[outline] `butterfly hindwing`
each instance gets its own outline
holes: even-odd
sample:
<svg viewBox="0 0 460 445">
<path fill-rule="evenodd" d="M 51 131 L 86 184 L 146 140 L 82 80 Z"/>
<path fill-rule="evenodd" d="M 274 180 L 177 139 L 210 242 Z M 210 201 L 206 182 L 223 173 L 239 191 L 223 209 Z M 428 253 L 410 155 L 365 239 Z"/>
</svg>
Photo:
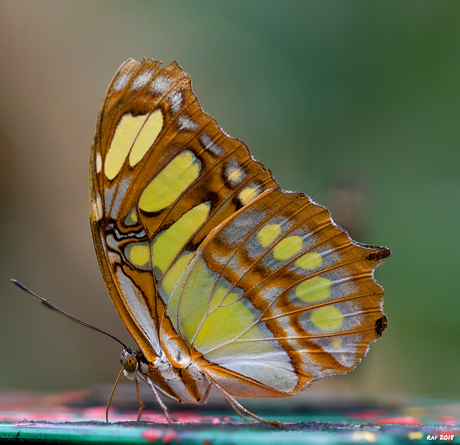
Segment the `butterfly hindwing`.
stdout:
<svg viewBox="0 0 460 445">
<path fill-rule="evenodd" d="M 315 380 L 332 374 L 343 373 L 353 368 L 367 351 L 369 343 L 379 338 L 386 319 L 382 311 L 383 291 L 373 278 L 373 271 L 379 260 L 389 254 L 388 249 L 354 243 L 346 233 L 333 224 L 326 209 L 315 204 L 305 195 L 273 189 L 265 192 L 215 229 L 200 247 L 174 288 L 166 313 L 179 333 L 202 358 L 203 367 L 216 382 L 234 396 L 282 396 L 294 394 Z"/>
</svg>

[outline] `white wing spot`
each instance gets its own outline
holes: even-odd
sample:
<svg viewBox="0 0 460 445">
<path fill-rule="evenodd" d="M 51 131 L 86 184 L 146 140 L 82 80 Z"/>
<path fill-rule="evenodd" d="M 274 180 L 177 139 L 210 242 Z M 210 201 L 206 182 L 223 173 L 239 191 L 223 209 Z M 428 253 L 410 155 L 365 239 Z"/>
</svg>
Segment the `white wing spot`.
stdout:
<svg viewBox="0 0 460 445">
<path fill-rule="evenodd" d="M 177 124 L 178 131 L 179 130 L 184 130 L 193 131 L 197 129 L 198 128 L 198 124 L 191 119 L 190 116 L 182 116 L 178 119 Z"/>
<path fill-rule="evenodd" d="M 183 95 L 181 91 L 174 91 L 168 98 L 168 100 L 170 104 L 170 109 L 172 114 L 175 115 L 179 112 L 183 105 Z"/>
<path fill-rule="evenodd" d="M 100 153 L 97 153 L 96 156 L 96 172 L 99 173 L 101 172 L 102 166 L 102 159 Z"/>
<path fill-rule="evenodd" d="M 102 203 L 100 195 L 97 195 L 95 201 L 93 202 L 92 209 L 93 215 L 95 220 L 97 221 L 101 220 L 101 219 L 103 215 Z"/>
<path fill-rule="evenodd" d="M 150 72 L 144 72 L 137 76 L 135 80 L 133 81 L 132 85 L 132 89 L 137 89 L 145 86 L 151 79 L 153 75 L 153 72 L 149 71 Z"/>
<path fill-rule="evenodd" d="M 223 154 L 224 150 L 218 145 L 214 143 L 212 139 L 208 133 L 205 133 L 200 136 L 200 140 L 204 148 L 209 151 L 216 156 L 219 156 Z"/>
<path fill-rule="evenodd" d="M 150 89 L 154 94 L 162 94 L 168 90 L 170 86 L 170 81 L 167 77 L 163 75 L 156 78 L 152 83 Z"/>
<path fill-rule="evenodd" d="M 114 84 L 113 85 L 113 89 L 114 91 L 118 91 L 125 87 L 128 81 L 129 81 L 130 75 L 129 73 L 125 73 L 115 80 Z"/>
</svg>

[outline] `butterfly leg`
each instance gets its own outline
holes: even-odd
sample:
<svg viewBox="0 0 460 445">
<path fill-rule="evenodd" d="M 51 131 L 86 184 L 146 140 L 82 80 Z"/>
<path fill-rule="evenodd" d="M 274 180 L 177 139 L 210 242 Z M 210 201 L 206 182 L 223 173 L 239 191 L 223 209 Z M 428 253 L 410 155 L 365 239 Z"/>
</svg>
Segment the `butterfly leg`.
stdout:
<svg viewBox="0 0 460 445">
<path fill-rule="evenodd" d="M 226 398 L 225 400 L 231 409 L 242 418 L 247 421 L 251 422 L 255 422 L 255 419 L 251 418 L 252 417 L 247 416 L 242 412 L 234 405 L 232 401 Z"/>
<path fill-rule="evenodd" d="M 145 406 L 142 401 L 140 394 L 139 387 L 139 382 L 137 378 L 135 379 L 137 395 L 138 399 L 139 407 L 137 418 L 137 421 L 140 421 L 142 412 L 145 407 Z"/>
<path fill-rule="evenodd" d="M 240 415 L 243 419 L 247 420 L 246 416 L 243 415 L 245 414 L 263 423 L 266 423 L 277 426 L 282 426 L 283 424 L 282 422 L 272 421 L 267 420 L 262 418 L 251 412 L 245 408 L 232 396 L 216 383 L 212 382 L 215 387 L 217 391 L 221 393 L 231 408 Z"/>
<path fill-rule="evenodd" d="M 177 422 L 172 421 L 169 415 L 168 410 L 166 406 L 161 399 L 151 379 L 147 376 L 146 381 L 150 387 L 158 403 L 162 409 L 167 420 L 168 424 L 173 425 Z"/>
<path fill-rule="evenodd" d="M 205 393 L 202 398 L 199 402 L 198 404 L 201 405 L 205 404 L 207 401 L 209 397 L 212 386 L 212 385 L 210 382 L 207 388 Z"/>
</svg>

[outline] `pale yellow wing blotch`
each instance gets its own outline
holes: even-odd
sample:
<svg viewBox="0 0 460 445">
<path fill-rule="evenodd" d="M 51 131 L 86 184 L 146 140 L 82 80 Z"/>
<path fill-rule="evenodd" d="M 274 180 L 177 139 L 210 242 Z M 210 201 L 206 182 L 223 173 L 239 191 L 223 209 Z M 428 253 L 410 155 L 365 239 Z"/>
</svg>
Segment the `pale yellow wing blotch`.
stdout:
<svg viewBox="0 0 460 445">
<path fill-rule="evenodd" d="M 361 245 L 351 240 L 346 233 L 333 224 L 326 209 L 313 203 L 302 194 L 268 190 L 215 229 L 200 247 L 185 269 L 172 292 L 166 314 L 188 343 L 207 361 L 260 383 L 281 393 L 292 394 L 315 380 L 332 374 L 343 373 L 355 367 L 367 350 L 369 343 L 379 338 L 387 322 L 382 310 L 383 291 L 373 277 L 373 270 L 389 252 L 386 248 Z M 231 385 L 227 389 L 237 396 L 235 387 Z M 216 367 L 210 367 L 211 378 L 216 372 Z"/>
</svg>

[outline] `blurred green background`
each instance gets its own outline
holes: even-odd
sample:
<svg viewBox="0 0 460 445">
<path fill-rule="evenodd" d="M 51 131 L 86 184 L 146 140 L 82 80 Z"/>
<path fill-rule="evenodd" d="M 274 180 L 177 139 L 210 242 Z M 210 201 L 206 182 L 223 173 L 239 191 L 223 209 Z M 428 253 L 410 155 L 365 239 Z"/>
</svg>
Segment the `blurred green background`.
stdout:
<svg viewBox="0 0 460 445">
<path fill-rule="evenodd" d="M 217 119 L 226 132 L 245 141 L 255 157 L 267 165 L 284 189 L 300 190 L 331 209 L 334 218 L 360 242 L 389 246 L 393 254 L 375 274 L 386 290 L 385 311 L 389 318 L 389 327 L 354 373 L 316 383 L 316 389 L 365 393 L 414 393 L 439 397 L 460 395 L 460 283 L 459 279 L 460 114 L 460 1 L 453 1 L 197 1 L 120 1 L 0 0 L 0 198 L 1 202 L 0 235 L 0 389 L 71 390 L 114 381 L 119 369 L 120 345 L 49 312 L 9 282 L 13 276 L 57 305 L 134 345 L 115 311 L 105 289 L 95 257 L 88 220 L 88 162 L 98 108 L 111 77 L 127 58 L 153 57 L 167 63 L 176 60 L 191 75 L 195 91 L 205 111 Z"/>
</svg>

